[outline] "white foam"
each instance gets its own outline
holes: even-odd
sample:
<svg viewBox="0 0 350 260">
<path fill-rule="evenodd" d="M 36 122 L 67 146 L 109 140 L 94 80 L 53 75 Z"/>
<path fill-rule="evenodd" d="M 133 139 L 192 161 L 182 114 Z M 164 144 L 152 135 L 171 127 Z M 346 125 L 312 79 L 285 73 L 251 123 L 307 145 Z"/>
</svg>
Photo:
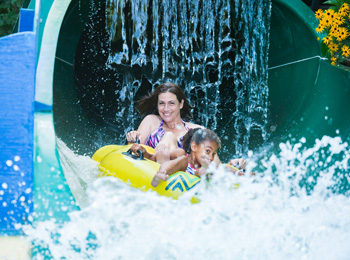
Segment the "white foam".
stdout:
<svg viewBox="0 0 350 260">
<path fill-rule="evenodd" d="M 221 168 L 216 171 L 209 186 L 203 181 L 197 187 L 176 201 L 150 192 L 146 193 L 128 186 L 111 177 L 91 180 L 86 191 L 88 205 L 80 211 L 70 213 L 70 221 L 63 224 L 57 224 L 53 221 L 40 222 L 35 228 L 27 227 L 26 232 L 36 246 L 48 247 L 54 259 L 218 259 L 348 259 L 350 252 L 348 245 L 350 238 L 350 202 L 348 193 L 331 192 L 337 186 L 336 171 L 348 175 L 344 169 L 349 165 L 349 147 L 336 138 L 326 137 L 316 141 L 315 146 L 311 148 L 303 147 L 303 144 L 281 144 L 281 152 L 248 164 L 248 168 L 255 167 L 256 176 L 235 176 Z M 199 204 L 190 204 L 190 198 L 195 192 L 201 200 Z M 74 157 L 74 163 L 86 164 L 86 158 Z M 233 183 L 240 183 L 239 189 L 235 189 Z M 329 157 L 331 161 L 325 166 Z"/>
</svg>

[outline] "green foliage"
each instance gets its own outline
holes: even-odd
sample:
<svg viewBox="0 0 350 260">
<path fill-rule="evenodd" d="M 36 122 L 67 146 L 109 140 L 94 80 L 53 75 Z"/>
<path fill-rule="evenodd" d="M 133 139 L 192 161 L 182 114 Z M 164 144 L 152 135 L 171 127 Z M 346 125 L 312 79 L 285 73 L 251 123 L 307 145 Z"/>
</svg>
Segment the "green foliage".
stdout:
<svg viewBox="0 0 350 260">
<path fill-rule="evenodd" d="M 18 18 L 20 8 L 23 4 L 23 0 L 1 0 L 0 5 L 0 37 L 10 34 L 11 34 Z"/>
<path fill-rule="evenodd" d="M 321 45 L 321 55 L 324 57 L 326 57 L 328 49 L 328 47 L 322 40 Z"/>
<path fill-rule="evenodd" d="M 327 4 L 335 6 L 340 6 L 344 3 L 346 3 L 350 4 L 350 0 L 329 0 L 323 3 L 326 4 Z"/>
<path fill-rule="evenodd" d="M 315 15 L 319 22 L 318 27 L 314 30 L 322 36 L 321 43 L 321 54 L 326 57 L 330 60 L 332 65 L 343 64 L 341 65 L 350 66 L 350 3 L 349 5 L 350 0 L 330 0 L 326 3 L 332 5 L 330 9 L 324 10 L 321 9 L 316 12 Z"/>
</svg>

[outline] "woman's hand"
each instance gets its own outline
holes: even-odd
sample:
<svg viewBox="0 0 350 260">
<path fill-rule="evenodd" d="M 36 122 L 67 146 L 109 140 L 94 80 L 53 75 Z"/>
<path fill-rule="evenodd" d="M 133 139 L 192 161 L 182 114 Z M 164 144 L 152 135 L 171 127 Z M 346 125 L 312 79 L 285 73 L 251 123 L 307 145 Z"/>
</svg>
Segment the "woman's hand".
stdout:
<svg viewBox="0 0 350 260">
<path fill-rule="evenodd" d="M 140 139 L 140 134 L 141 136 L 140 132 L 136 131 L 131 131 L 126 134 L 126 138 L 129 144 L 130 143 L 135 143 L 137 138 Z"/>
<path fill-rule="evenodd" d="M 230 160 L 229 164 L 240 169 L 244 170 L 246 166 L 247 162 L 242 158 L 238 158 L 240 159 L 234 159 Z"/>
<path fill-rule="evenodd" d="M 147 151 L 142 145 L 138 144 L 133 144 L 130 149 L 131 149 L 132 152 L 138 154 L 138 150 L 141 150 L 142 153 L 147 153 Z"/>
</svg>

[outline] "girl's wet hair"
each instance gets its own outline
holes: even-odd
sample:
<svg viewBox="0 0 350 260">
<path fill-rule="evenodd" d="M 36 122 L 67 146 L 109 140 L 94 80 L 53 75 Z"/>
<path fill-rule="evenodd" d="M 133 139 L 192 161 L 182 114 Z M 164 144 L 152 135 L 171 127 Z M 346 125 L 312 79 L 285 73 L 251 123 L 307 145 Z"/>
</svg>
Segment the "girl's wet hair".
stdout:
<svg viewBox="0 0 350 260">
<path fill-rule="evenodd" d="M 184 100 L 183 108 L 180 110 L 181 118 L 188 121 L 192 118 L 191 109 L 189 102 L 186 97 L 184 92 L 181 87 L 172 83 L 168 82 L 158 86 L 152 93 L 150 93 L 139 100 L 137 103 L 136 109 L 137 109 L 143 117 L 149 114 L 154 114 L 159 115 L 158 110 L 158 98 L 159 94 L 168 92 L 172 93 L 176 96 L 178 101 L 180 102 Z"/>
<path fill-rule="evenodd" d="M 221 141 L 217 134 L 212 131 L 208 129 L 198 128 L 193 128 L 195 129 L 190 129 L 183 137 L 181 143 L 182 141 L 183 148 L 187 154 L 190 154 L 191 150 L 191 145 L 193 141 L 197 146 L 207 140 L 213 142 L 215 142 L 218 146 L 219 149 L 221 146 Z"/>
</svg>

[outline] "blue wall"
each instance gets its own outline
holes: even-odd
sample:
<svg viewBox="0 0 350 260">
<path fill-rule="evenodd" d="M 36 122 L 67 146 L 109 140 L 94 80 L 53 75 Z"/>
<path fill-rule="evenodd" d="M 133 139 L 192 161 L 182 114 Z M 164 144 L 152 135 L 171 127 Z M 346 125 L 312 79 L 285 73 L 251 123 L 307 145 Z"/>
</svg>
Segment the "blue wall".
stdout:
<svg viewBox="0 0 350 260">
<path fill-rule="evenodd" d="M 35 75 L 36 67 L 36 45 L 37 37 L 33 30 L 33 25 L 34 11 L 30 10 L 21 10 L 20 28 L 21 32 L 0 38 L 0 150 L 0 233 L 13 234 L 17 234 L 20 232 L 15 224 L 25 224 L 33 211 L 33 146 L 34 112 Z"/>
</svg>

